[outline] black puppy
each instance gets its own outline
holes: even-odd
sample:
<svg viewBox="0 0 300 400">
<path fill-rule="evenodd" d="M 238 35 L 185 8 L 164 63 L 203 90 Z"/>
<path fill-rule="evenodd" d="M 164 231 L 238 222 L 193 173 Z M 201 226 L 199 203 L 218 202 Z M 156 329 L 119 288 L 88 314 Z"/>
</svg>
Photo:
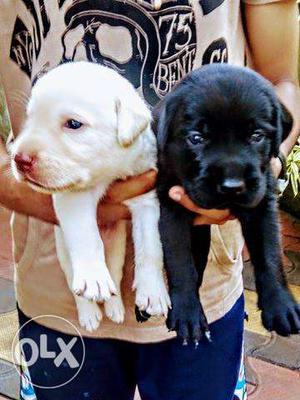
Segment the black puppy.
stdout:
<svg viewBox="0 0 300 400">
<path fill-rule="evenodd" d="M 201 68 L 188 75 L 160 104 L 157 124 L 159 155 L 158 194 L 161 205 L 160 230 L 172 304 L 167 321 L 168 328 L 177 332 L 178 336 L 186 341 L 192 339 L 197 343 L 204 333 L 209 338 L 209 328 L 199 298 L 199 290 L 202 280 L 210 244 L 210 226 L 192 227 L 194 214 L 169 199 L 168 192 L 172 185 L 181 185 L 192 200 L 200 207 L 208 209 L 230 209 L 239 220 L 255 271 L 258 305 L 262 312 L 262 322 L 266 329 L 273 330 L 282 335 L 298 333 L 300 329 L 300 310 L 288 289 L 282 267 L 276 199 L 276 183 L 270 168 L 271 157 L 278 155 L 280 144 L 292 127 L 292 118 L 278 100 L 269 82 L 249 69 L 223 65 L 214 65 Z"/>
</svg>

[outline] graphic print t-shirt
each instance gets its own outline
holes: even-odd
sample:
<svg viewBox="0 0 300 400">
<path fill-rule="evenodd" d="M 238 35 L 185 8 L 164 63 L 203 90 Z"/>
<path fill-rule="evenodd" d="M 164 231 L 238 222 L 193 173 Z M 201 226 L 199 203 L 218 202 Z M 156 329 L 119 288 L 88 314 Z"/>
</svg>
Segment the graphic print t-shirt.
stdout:
<svg viewBox="0 0 300 400">
<path fill-rule="evenodd" d="M 226 62 L 242 66 L 245 61 L 245 43 L 240 12 L 240 2 L 236 0 L 164 0 L 159 10 L 155 9 L 152 0 L 2 0 L 0 14 L 0 73 L 6 96 L 14 136 L 18 135 L 24 119 L 26 103 L 31 87 L 39 76 L 60 63 L 79 60 L 87 60 L 103 64 L 114 69 L 130 80 L 151 107 L 171 90 L 175 84 L 193 69 L 205 64 Z M 56 257 L 53 226 L 25 216 L 15 214 L 13 222 L 14 250 L 16 269 L 16 288 L 19 305 L 23 312 L 30 316 L 55 314 L 69 319 L 78 326 L 75 305 Z M 208 319 L 211 322 L 221 317 L 230 309 L 242 292 L 241 259 L 242 240 L 239 227 L 234 220 L 221 227 L 214 226 L 209 263 L 201 290 L 201 296 Z M 161 340 L 170 337 L 162 320 L 153 319 L 141 326 L 136 323 L 133 310 L 134 296 L 131 290 L 133 270 L 132 246 L 129 242 L 123 282 L 123 294 L 127 308 L 125 325 L 118 327 L 106 319 L 94 336 L 111 337 L 142 342 Z M 45 317 L 45 325 L 50 324 Z M 51 328 L 60 329 L 59 325 Z"/>
</svg>

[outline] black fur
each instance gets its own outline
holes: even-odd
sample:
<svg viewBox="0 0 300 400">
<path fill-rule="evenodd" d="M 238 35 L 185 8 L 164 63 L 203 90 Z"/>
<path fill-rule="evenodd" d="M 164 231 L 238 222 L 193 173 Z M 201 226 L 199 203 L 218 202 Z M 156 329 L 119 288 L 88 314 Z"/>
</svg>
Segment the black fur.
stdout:
<svg viewBox="0 0 300 400">
<path fill-rule="evenodd" d="M 300 310 L 287 287 L 282 266 L 276 198 L 276 183 L 270 169 L 270 158 L 278 154 L 280 144 L 292 128 L 292 118 L 278 100 L 270 83 L 249 69 L 223 65 L 210 65 L 195 71 L 186 77 L 162 102 L 155 111 L 159 153 L 158 195 L 161 203 L 160 229 L 172 304 L 167 321 L 168 329 L 176 331 L 180 338 L 197 342 L 209 329 L 199 298 L 198 292 L 206 265 L 210 242 L 210 230 L 208 226 L 192 227 L 194 215 L 170 199 L 167 193 L 172 185 L 181 185 L 198 207 L 224 209 L 228 207 L 241 223 L 243 234 L 254 266 L 259 307 L 262 311 L 262 319 L 264 327 L 285 336 L 300 331 Z"/>
</svg>

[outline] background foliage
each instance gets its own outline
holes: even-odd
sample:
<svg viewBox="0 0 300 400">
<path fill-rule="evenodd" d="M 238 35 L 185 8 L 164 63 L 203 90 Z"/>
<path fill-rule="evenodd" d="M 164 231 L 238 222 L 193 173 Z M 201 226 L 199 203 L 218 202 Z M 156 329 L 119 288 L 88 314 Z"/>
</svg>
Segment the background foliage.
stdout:
<svg viewBox="0 0 300 400">
<path fill-rule="evenodd" d="M 10 130 L 10 126 L 9 119 L 6 108 L 6 103 L 3 89 L 1 85 L 0 83 L 0 136 L 2 136 L 5 142 Z"/>
<path fill-rule="evenodd" d="M 299 193 L 300 183 L 300 172 L 299 174 L 300 168 L 300 144 L 298 140 L 298 144 L 296 144 L 287 159 L 287 174 L 288 182 L 290 185 L 294 195 L 295 196 Z"/>
</svg>

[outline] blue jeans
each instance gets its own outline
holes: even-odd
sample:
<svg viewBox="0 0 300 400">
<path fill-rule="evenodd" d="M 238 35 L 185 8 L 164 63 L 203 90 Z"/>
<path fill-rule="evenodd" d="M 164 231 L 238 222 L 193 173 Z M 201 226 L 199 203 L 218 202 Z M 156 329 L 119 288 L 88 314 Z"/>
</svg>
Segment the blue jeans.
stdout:
<svg viewBox="0 0 300 400">
<path fill-rule="evenodd" d="M 79 374 L 68 384 L 56 389 L 43 389 L 35 387 L 35 396 L 39 400 L 132 400 L 137 385 L 139 390 L 142 400 L 233 400 L 238 378 L 243 342 L 244 300 L 243 295 L 224 317 L 210 325 L 213 342 L 209 343 L 206 339 L 202 340 L 196 350 L 193 345 L 183 346 L 181 342 L 175 339 L 158 343 L 140 344 L 108 339 L 84 339 L 86 352 L 84 364 Z M 65 364 L 58 368 L 53 365 L 53 360 L 45 358 L 40 358 L 29 369 L 29 373 L 33 382 L 43 386 L 52 386 L 52 380 L 66 376 L 66 382 L 70 372 Z M 40 334 L 46 334 L 48 341 L 48 350 L 57 350 L 57 337 L 62 338 L 67 344 L 72 337 L 31 322 L 22 331 L 22 337 L 29 338 L 39 343 Z M 20 311 L 20 322 L 22 326 L 29 319 Z M 30 350 L 24 346 L 25 358 L 30 359 Z M 72 349 L 74 356 L 79 349 L 75 345 Z"/>
</svg>

